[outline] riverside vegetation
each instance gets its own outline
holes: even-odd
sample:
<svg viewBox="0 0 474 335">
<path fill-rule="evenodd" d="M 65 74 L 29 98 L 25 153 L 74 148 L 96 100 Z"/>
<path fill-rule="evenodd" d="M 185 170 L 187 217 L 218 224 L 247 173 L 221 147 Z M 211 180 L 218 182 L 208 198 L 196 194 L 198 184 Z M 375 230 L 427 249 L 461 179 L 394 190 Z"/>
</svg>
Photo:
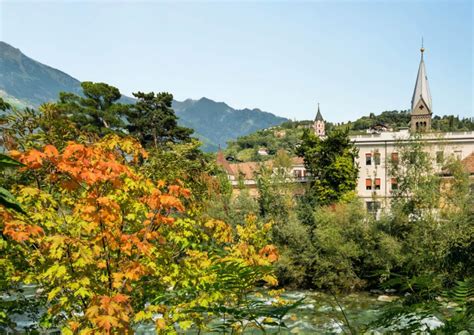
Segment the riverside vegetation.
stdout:
<svg viewBox="0 0 474 335">
<path fill-rule="evenodd" d="M 303 195 L 296 197 L 292 184 L 285 183 L 289 157 L 285 150 L 276 150 L 276 169 L 268 172 L 263 165 L 257 177 L 259 196 L 255 200 L 243 189 L 235 198 L 225 175 L 215 163 L 213 155 L 202 152 L 190 129 L 180 127 L 171 106 L 173 95 L 166 93 L 136 93 L 137 102 L 122 105 L 118 89 L 103 83 L 84 82 L 82 96 L 64 92 L 55 103 L 44 104 L 38 109 L 18 110 L 1 101 L 2 117 L 1 134 L 7 154 L 0 156 L 1 179 L 0 200 L 1 257 L 0 288 L 4 296 L 0 301 L 0 328 L 15 330 L 14 315 L 23 314 L 39 318 L 30 331 L 55 328 L 66 334 L 134 333 L 140 325 L 150 325 L 158 333 L 201 333 L 284 332 L 288 315 L 305 301 L 286 299 L 282 288 L 315 289 L 327 292 L 338 302 L 341 294 L 354 291 L 391 288 L 400 298 L 381 307 L 379 316 L 368 324 L 355 324 L 345 314 L 341 331 L 355 333 L 397 324 L 403 332 L 417 331 L 423 316 L 435 316 L 441 323 L 433 332 L 454 333 L 473 330 L 474 221 L 473 198 L 467 175 L 457 160 L 446 160 L 444 169 L 447 179 L 433 171 L 422 142 L 414 136 L 411 144 L 400 149 L 400 159 L 389 167 L 399 183 L 390 213 L 377 217 L 366 212 L 354 192 L 358 169 L 354 162 L 356 149 L 349 140 L 347 128 L 335 127 L 324 141 L 306 131 L 302 133 L 298 150 L 313 177 Z M 24 285 L 34 285 L 34 299 L 27 299 L 23 293 Z M 263 294 L 271 300 L 259 299 Z"/>
</svg>

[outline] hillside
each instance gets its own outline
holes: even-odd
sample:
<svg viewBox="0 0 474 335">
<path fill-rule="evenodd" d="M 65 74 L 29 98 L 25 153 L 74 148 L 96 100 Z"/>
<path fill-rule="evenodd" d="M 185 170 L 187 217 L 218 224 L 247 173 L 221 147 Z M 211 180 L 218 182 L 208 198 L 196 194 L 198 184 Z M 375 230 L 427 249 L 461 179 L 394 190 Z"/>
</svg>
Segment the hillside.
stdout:
<svg viewBox="0 0 474 335">
<path fill-rule="evenodd" d="M 63 72 L 38 62 L 24 55 L 20 50 L 0 41 L 0 89 L 8 100 L 15 98 L 27 105 L 36 106 L 47 101 L 55 100 L 58 96 L 59 92 L 64 91 L 78 94 L 81 90 L 80 81 Z"/>
<path fill-rule="evenodd" d="M 61 71 L 36 61 L 25 55 L 18 49 L 0 40 L 0 96 L 18 108 L 29 107 L 36 107 L 45 102 L 56 100 L 60 91 L 70 92 L 80 94 L 81 90 L 80 81 Z M 219 145 L 224 147 L 227 141 L 253 132 L 260 129 L 280 124 L 287 119 L 256 109 L 249 109 L 237 110 L 222 102 L 216 102 L 207 98 L 196 100 L 174 101 L 173 106 L 179 118 L 180 125 L 195 129 L 195 135 L 204 142 L 203 149 L 207 151 L 216 151 Z M 122 103 L 133 103 L 133 99 L 123 96 Z"/>
<path fill-rule="evenodd" d="M 253 133 L 228 142 L 225 154 L 239 161 L 261 161 L 270 159 L 280 148 L 295 156 L 295 150 L 305 129 L 311 127 L 313 121 L 289 121 L 283 123 L 279 126 L 257 131 Z M 410 115 L 409 111 L 394 111 L 385 111 L 377 115 L 371 114 L 350 122 L 334 124 L 330 122 L 326 122 L 326 132 L 334 128 L 343 127 L 349 128 L 350 134 L 365 134 L 369 128 L 377 124 L 383 124 L 394 130 L 409 127 Z M 440 116 L 434 115 L 432 121 L 432 127 L 433 131 L 447 132 L 456 131 L 474 131 L 474 118 L 459 118 L 458 116 L 448 115 Z M 265 149 L 269 155 L 262 155 L 258 153 L 259 149 Z"/>
</svg>

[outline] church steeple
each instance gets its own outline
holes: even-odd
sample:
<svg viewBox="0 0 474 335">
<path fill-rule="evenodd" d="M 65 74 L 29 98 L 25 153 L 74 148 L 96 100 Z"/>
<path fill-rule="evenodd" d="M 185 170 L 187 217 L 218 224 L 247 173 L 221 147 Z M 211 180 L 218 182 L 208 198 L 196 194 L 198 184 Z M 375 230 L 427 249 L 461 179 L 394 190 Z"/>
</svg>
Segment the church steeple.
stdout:
<svg viewBox="0 0 474 335">
<path fill-rule="evenodd" d="M 432 102 L 428 81 L 423 55 L 425 50 L 422 41 L 422 45 L 420 50 L 421 56 L 417 77 L 413 94 L 411 104 L 411 131 L 423 131 L 430 130 L 431 126 Z"/>
<path fill-rule="evenodd" d="M 324 121 L 322 115 L 320 111 L 320 105 L 318 102 L 318 107 L 317 114 L 315 120 L 316 121 Z"/>
<path fill-rule="evenodd" d="M 325 123 L 321 113 L 319 104 L 318 102 L 318 107 L 316 116 L 313 124 L 313 128 L 316 135 L 320 137 L 325 136 Z"/>
</svg>

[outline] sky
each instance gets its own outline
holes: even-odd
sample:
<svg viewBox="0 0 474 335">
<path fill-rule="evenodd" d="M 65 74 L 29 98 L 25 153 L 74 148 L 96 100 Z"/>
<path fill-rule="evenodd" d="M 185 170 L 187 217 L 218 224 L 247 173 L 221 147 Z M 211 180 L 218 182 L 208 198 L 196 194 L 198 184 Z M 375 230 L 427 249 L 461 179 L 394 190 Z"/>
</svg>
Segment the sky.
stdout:
<svg viewBox="0 0 474 335">
<path fill-rule="evenodd" d="M 136 91 L 168 91 L 178 100 L 207 98 L 225 102 L 235 108 L 257 108 L 292 119 L 314 119 L 319 101 L 324 119 L 334 122 L 353 120 L 361 116 L 388 110 L 409 109 L 420 58 L 420 44 L 423 36 L 426 51 L 424 56 L 433 102 L 433 113 L 439 115 L 451 114 L 473 118 L 473 1 L 315 1 L 309 2 L 287 1 L 194 2 L 136 1 L 0 1 L 0 39 L 18 48 L 29 57 L 63 71 L 82 81 L 105 82 L 117 87 L 127 96 Z"/>
</svg>

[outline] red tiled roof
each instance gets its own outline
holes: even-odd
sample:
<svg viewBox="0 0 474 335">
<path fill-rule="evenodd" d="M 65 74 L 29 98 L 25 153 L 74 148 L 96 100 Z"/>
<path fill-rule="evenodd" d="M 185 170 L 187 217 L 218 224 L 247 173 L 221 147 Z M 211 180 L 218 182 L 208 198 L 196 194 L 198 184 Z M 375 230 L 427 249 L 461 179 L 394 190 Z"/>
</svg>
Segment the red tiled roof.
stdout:
<svg viewBox="0 0 474 335">
<path fill-rule="evenodd" d="M 251 180 L 255 178 L 255 173 L 261 168 L 262 164 L 266 167 L 271 168 L 273 164 L 273 160 L 269 160 L 264 162 L 248 162 L 234 163 L 230 163 L 226 160 L 222 151 L 217 152 L 217 163 L 223 167 L 229 175 L 237 176 L 242 175 L 245 180 Z M 303 165 L 305 160 L 301 157 L 292 157 L 291 159 L 293 166 L 298 165 Z"/>
</svg>

